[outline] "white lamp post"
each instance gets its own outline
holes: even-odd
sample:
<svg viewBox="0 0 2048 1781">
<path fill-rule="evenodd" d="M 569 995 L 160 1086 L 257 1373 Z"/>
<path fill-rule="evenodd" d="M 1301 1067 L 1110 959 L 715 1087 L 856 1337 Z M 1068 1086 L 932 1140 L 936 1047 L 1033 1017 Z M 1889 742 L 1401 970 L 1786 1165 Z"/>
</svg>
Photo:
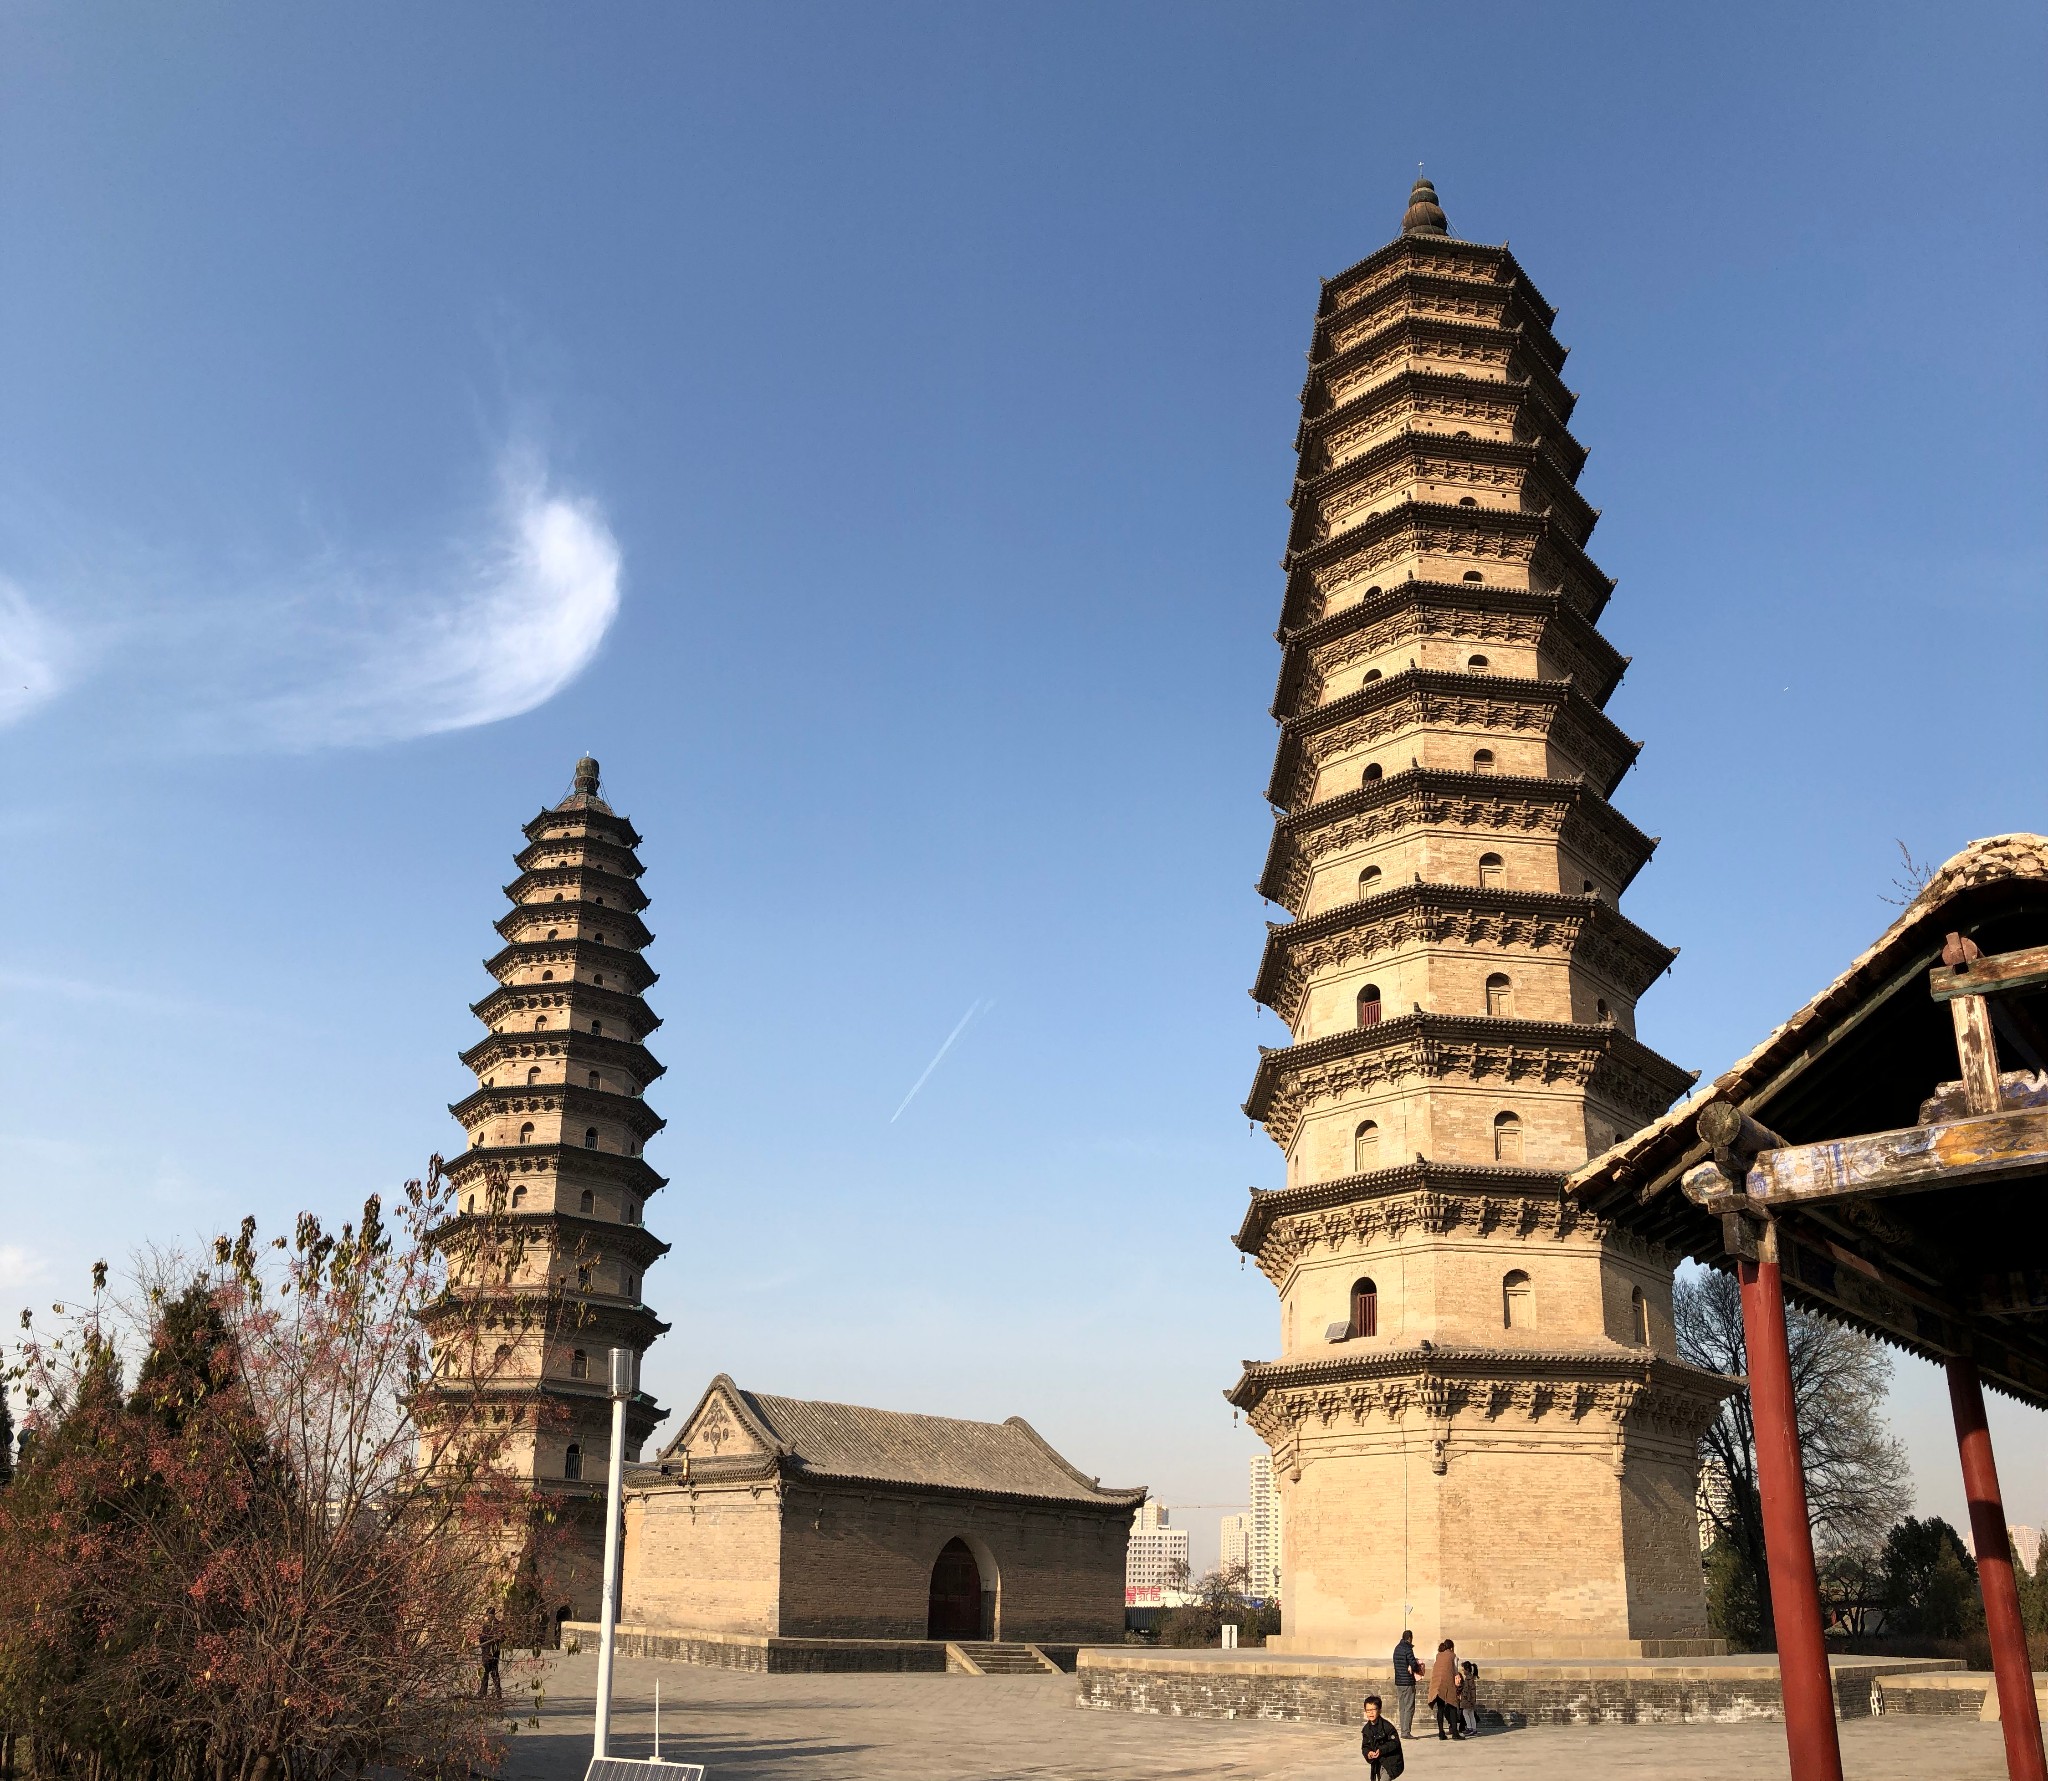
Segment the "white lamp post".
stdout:
<svg viewBox="0 0 2048 1781">
<path fill-rule="evenodd" d="M 628 1348 L 610 1349 L 609 1391 L 612 1413 L 607 1489 L 600 1647 L 599 1651 L 593 1753 L 595 1760 L 607 1758 L 622 1530 L 622 1488 L 626 1406 L 635 1389 L 636 1353 Z"/>
</svg>

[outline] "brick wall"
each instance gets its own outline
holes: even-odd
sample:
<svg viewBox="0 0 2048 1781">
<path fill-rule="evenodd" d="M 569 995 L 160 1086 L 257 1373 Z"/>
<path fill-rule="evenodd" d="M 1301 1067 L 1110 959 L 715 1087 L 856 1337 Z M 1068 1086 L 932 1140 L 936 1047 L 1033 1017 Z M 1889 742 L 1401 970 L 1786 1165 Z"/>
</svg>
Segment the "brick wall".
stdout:
<svg viewBox="0 0 2048 1781">
<path fill-rule="evenodd" d="M 926 1631 L 932 1566 L 949 1539 L 963 1538 L 976 1553 L 986 1593 L 993 1583 L 995 1631 L 1007 1640 L 1089 1642 L 1121 1639 L 1129 1511 L 1079 1507 L 1072 1510 L 844 1486 L 790 1485 L 785 1499 L 781 1549 L 783 1634 L 802 1637 L 921 1639 Z"/>
<path fill-rule="evenodd" d="M 772 1482 L 665 1485 L 629 1492 L 626 1507 L 621 1619 L 649 1629 L 805 1639 L 924 1640 L 933 1565 L 948 1540 L 962 1537 L 976 1553 L 998 1636 L 1012 1640 L 1094 1643 L 1121 1639 L 1129 1509 L 1057 1507 L 848 1486 Z"/>
<path fill-rule="evenodd" d="M 1077 1676 L 1078 1706 L 1189 1717 L 1286 1720 L 1356 1725 L 1366 1692 L 1380 1693 L 1391 1708 L 1394 1699 L 1385 1667 L 1271 1663 L 1229 1664 L 1202 1657 L 1173 1661 L 1161 1654 L 1125 1660 L 1115 1653 L 1083 1652 Z M 1715 1674 L 1703 1667 L 1598 1675 L 1560 1665 L 1546 1673 L 1491 1671 L 1482 1663 L 1478 1713 L 1488 1724 L 1697 1723 L 1782 1718 L 1782 1698 L 1772 1659 L 1760 1658 Z M 1842 1718 L 1869 1716 L 1878 1666 L 1837 1672 L 1837 1711 Z M 1428 1715 L 1418 1711 L 1417 1736 L 1423 1735 Z"/>
<path fill-rule="evenodd" d="M 767 1636 L 783 1631 L 778 1615 L 781 1558 L 779 1500 L 772 1485 L 757 1491 L 745 1485 L 632 1492 L 627 1496 L 622 1561 L 622 1619 L 645 1626 Z"/>
</svg>

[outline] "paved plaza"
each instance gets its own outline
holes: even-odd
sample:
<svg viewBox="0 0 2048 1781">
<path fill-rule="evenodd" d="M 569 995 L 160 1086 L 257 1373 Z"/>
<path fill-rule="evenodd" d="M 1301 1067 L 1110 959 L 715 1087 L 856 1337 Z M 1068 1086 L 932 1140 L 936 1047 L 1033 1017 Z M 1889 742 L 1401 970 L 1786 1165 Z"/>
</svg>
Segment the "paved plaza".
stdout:
<svg viewBox="0 0 2048 1781">
<path fill-rule="evenodd" d="M 1355 1729 L 1280 1723 L 1174 1719 L 1078 1709 L 1071 1676 L 977 1678 L 947 1675 L 772 1676 L 642 1660 L 621 1660 L 615 1690 L 614 1753 L 651 1754 L 655 1684 L 660 1683 L 664 1757 L 706 1763 L 708 1781 L 1163 1781 L 1226 1776 L 1239 1781 L 1356 1781 L 1363 1773 Z M 1412 1740 L 1410 1773 L 1425 1780 L 1656 1781 L 1686 1775 L 1739 1774 L 1762 1781 L 1787 1774 L 1782 1725 L 1759 1722 L 1737 1725 L 1552 1728 L 1493 1732 L 1462 1745 Z M 1849 1721 L 1842 1730 L 1850 1781 L 1941 1775 L 1944 1781 L 1993 1781 L 2004 1774 L 1999 1727 L 1965 1718 L 1892 1718 Z M 588 1760 L 595 1658 L 588 1654 L 547 1660 L 538 1726 L 519 1730 L 513 1741 L 507 1781 L 576 1781 Z"/>
</svg>

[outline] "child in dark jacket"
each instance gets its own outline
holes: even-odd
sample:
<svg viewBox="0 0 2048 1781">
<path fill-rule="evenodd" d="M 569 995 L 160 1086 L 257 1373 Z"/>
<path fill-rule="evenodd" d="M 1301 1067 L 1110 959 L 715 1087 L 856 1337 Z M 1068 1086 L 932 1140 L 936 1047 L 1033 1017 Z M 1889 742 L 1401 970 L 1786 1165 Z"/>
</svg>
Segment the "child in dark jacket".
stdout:
<svg viewBox="0 0 2048 1781">
<path fill-rule="evenodd" d="M 1390 1719 L 1382 1716 L 1382 1701 L 1378 1695 L 1368 1695 L 1363 1702 L 1364 1717 L 1361 1732 L 1361 1756 L 1368 1762 L 1370 1781 L 1397 1781 L 1406 1766 L 1399 1731 Z"/>
</svg>

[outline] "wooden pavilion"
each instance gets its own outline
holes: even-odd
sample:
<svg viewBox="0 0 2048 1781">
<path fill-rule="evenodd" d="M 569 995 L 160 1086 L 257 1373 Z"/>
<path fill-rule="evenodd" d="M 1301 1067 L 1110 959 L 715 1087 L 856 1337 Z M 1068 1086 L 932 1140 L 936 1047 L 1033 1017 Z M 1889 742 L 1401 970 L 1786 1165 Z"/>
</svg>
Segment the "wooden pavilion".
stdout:
<svg viewBox="0 0 2048 1781">
<path fill-rule="evenodd" d="M 2020 833 L 1977 842 L 1943 866 L 1871 948 L 1731 1069 L 1570 1178 L 1566 1191 L 1612 1222 L 1740 1277 L 1764 1523 L 1793 1781 L 1840 1781 L 1842 1771 L 1798 1442 L 1785 1328 L 1786 1298 L 1943 1366 L 1953 1405 L 2010 1775 L 2048 1781 L 2033 1684 L 1983 1400 L 1984 1385 L 2036 1408 L 2048 1408 L 2048 837 Z"/>
</svg>

